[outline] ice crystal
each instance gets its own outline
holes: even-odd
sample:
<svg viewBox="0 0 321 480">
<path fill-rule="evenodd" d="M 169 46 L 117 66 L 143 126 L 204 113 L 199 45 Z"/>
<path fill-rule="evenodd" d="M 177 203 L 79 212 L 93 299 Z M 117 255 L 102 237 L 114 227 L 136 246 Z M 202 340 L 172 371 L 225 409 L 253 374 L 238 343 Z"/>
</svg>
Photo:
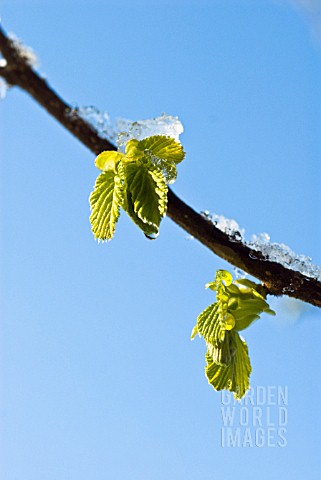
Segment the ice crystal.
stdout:
<svg viewBox="0 0 321 480">
<path fill-rule="evenodd" d="M 307 277 L 321 281 L 321 267 L 313 264 L 311 258 L 302 254 L 297 254 L 289 247 L 282 243 L 271 242 L 270 237 L 267 233 L 262 233 L 258 235 L 253 235 L 250 241 L 246 241 L 245 236 L 245 230 L 241 228 L 235 220 L 226 218 L 222 215 L 212 214 L 207 210 L 200 213 L 204 218 L 212 223 L 219 229 L 230 236 L 231 240 L 237 241 L 241 241 L 251 249 L 250 257 L 254 259 L 263 257 L 264 260 L 278 263 L 291 270 L 300 272 Z M 290 285 L 285 289 L 284 293 L 294 290 L 294 286 Z M 254 252 L 261 252 L 259 255 Z"/>
<path fill-rule="evenodd" d="M 178 117 L 162 114 L 161 116 L 146 120 L 133 121 L 122 118 L 117 118 L 113 124 L 108 113 L 100 110 L 93 106 L 86 106 L 82 107 L 74 107 L 67 112 L 68 117 L 80 117 L 90 125 L 98 133 L 100 137 L 106 139 L 117 146 L 120 150 L 124 151 L 126 143 L 133 138 L 140 140 L 155 135 L 162 135 L 172 137 L 179 142 L 179 136 L 183 131 L 183 127 Z"/>
<path fill-rule="evenodd" d="M 312 264 L 312 258 L 302 254 L 297 254 L 288 246 L 282 243 L 271 242 L 268 234 L 264 233 L 259 235 L 253 235 L 251 241 L 246 244 L 253 250 L 258 251 L 262 253 L 266 260 L 279 263 L 289 269 L 299 272 L 308 277 L 321 280 L 321 267 Z"/>
<path fill-rule="evenodd" d="M 230 236 L 233 240 L 238 241 L 242 241 L 244 236 L 245 230 L 240 228 L 239 224 L 233 219 L 226 218 L 222 215 L 214 214 L 210 214 L 208 210 L 201 212 L 201 215 L 216 226 L 220 230 Z"/>
<path fill-rule="evenodd" d="M 33 49 L 31 47 L 24 45 L 22 41 L 17 37 L 13 34 L 11 33 L 10 32 L 9 37 L 13 46 L 19 55 L 25 62 L 25 63 L 31 67 L 38 67 L 39 65 L 39 60 Z"/>
<path fill-rule="evenodd" d="M 74 107 L 67 113 L 71 117 L 79 117 L 83 119 L 87 123 L 98 133 L 101 138 L 106 139 L 113 143 L 117 143 L 116 142 L 117 135 L 114 130 L 108 113 L 100 110 L 93 106 L 86 106 L 82 107 Z"/>
<path fill-rule="evenodd" d="M 133 139 L 142 140 L 150 136 L 159 135 L 168 136 L 173 138 L 177 141 L 179 141 L 179 136 L 183 131 L 183 126 L 177 117 L 165 114 L 151 119 L 135 121 L 135 122 L 125 119 L 116 119 L 115 130 L 118 133 L 117 144 L 121 149 L 126 145 L 127 141 Z"/>
</svg>

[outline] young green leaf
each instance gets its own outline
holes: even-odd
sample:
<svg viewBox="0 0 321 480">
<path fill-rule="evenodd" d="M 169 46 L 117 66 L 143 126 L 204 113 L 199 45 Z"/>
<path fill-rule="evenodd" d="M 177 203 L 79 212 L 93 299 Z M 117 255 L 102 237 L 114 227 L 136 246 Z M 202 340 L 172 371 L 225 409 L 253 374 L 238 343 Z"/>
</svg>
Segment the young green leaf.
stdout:
<svg viewBox="0 0 321 480">
<path fill-rule="evenodd" d="M 125 186 L 128 194 L 127 199 L 131 205 L 133 211 L 140 221 L 144 224 L 158 228 L 162 217 L 165 215 L 167 207 L 167 187 L 161 172 L 148 168 L 148 165 L 137 163 L 128 163 L 125 167 Z"/>
<path fill-rule="evenodd" d="M 116 167 L 118 162 L 122 160 L 125 157 L 122 153 L 114 151 L 104 151 L 98 155 L 95 160 L 95 166 L 99 169 L 103 171 L 111 170 L 116 171 Z"/>
<path fill-rule="evenodd" d="M 144 160 L 150 162 L 155 167 L 163 173 L 166 183 L 171 185 L 176 180 L 177 174 L 176 164 L 180 162 L 184 159 L 185 153 L 181 144 L 173 139 L 174 138 L 158 135 L 160 136 L 152 136 L 140 141 L 136 139 L 133 139 L 126 143 L 126 161 L 136 161 L 144 159 Z"/>
<path fill-rule="evenodd" d="M 95 161 L 95 166 L 105 173 L 97 178 L 95 187 L 90 197 L 92 230 L 96 238 L 103 240 L 112 239 L 121 205 L 130 217 L 149 238 L 157 238 L 161 219 L 165 216 L 167 209 L 167 184 L 175 182 L 177 174 L 176 164 L 183 160 L 185 153 L 181 144 L 171 137 L 156 135 L 141 140 L 133 139 L 127 142 L 125 152 L 105 151 L 99 154 Z"/>
<path fill-rule="evenodd" d="M 257 314 L 252 314 L 254 313 L 251 314 L 245 315 L 241 317 L 238 317 L 236 323 L 235 330 L 240 331 L 241 331 L 249 327 L 252 323 L 260 318 L 261 317 Z"/>
<path fill-rule="evenodd" d="M 134 207 L 132 199 L 130 192 L 127 189 L 125 192 L 123 207 L 126 212 L 132 220 L 144 233 L 148 238 L 152 238 L 153 239 L 157 237 L 159 231 L 158 226 L 157 226 L 143 222 L 137 215 L 134 210 Z"/>
<path fill-rule="evenodd" d="M 135 139 L 128 141 L 126 147 L 126 156 L 135 159 L 139 158 L 146 155 L 150 156 L 154 156 L 164 160 L 178 164 L 184 159 L 185 155 L 182 145 L 173 138 L 160 135 L 151 136 L 139 141 Z"/>
<path fill-rule="evenodd" d="M 116 174 L 114 170 L 108 169 L 108 170 L 100 174 L 97 179 L 92 193 L 91 194 L 89 199 L 92 212 L 90 217 L 90 221 L 92 226 L 92 231 L 95 237 L 100 240 L 108 240 L 112 238 L 114 234 L 115 228 L 120 212 L 120 207 L 123 202 L 123 182 L 122 175 L 119 168 Z"/>
<path fill-rule="evenodd" d="M 207 307 L 198 317 L 196 325 L 192 332 L 192 339 L 198 334 L 204 337 L 207 347 L 207 363 L 206 372 L 210 382 L 216 390 L 226 389 L 234 391 L 237 398 L 242 398 L 249 386 L 249 377 L 251 369 L 247 348 L 245 342 L 241 340 L 237 332 L 246 328 L 264 312 L 270 314 L 275 314 L 270 308 L 265 299 L 266 295 L 262 286 L 248 280 L 238 280 L 233 283 L 232 275 L 223 269 L 216 272 L 215 281 L 205 285 L 216 292 L 216 302 Z"/>
<path fill-rule="evenodd" d="M 213 362 L 219 365 L 224 365 L 228 366 L 231 362 L 233 354 L 235 353 L 235 349 L 231 343 L 229 334 L 226 334 L 224 340 L 224 341 L 215 345 L 208 342 L 206 342 L 207 349 L 207 353 L 212 357 Z"/>
<path fill-rule="evenodd" d="M 252 370 L 248 353 L 248 349 L 246 343 L 235 331 L 227 332 L 227 336 L 229 343 L 229 349 L 233 352 L 230 363 L 227 365 L 223 365 L 216 363 L 210 353 L 207 351 L 206 358 L 207 365 L 205 369 L 206 375 L 209 382 L 214 388 L 216 390 L 220 390 L 224 389 L 234 392 L 234 397 L 237 399 L 241 399 L 249 388 L 249 378 Z"/>
<path fill-rule="evenodd" d="M 191 338 L 193 339 L 197 334 L 203 336 L 206 341 L 214 345 L 218 343 L 223 341 L 225 336 L 225 325 L 224 318 L 221 314 L 219 310 L 219 304 L 216 302 L 209 306 L 198 316 L 196 325 L 193 330 Z"/>
</svg>

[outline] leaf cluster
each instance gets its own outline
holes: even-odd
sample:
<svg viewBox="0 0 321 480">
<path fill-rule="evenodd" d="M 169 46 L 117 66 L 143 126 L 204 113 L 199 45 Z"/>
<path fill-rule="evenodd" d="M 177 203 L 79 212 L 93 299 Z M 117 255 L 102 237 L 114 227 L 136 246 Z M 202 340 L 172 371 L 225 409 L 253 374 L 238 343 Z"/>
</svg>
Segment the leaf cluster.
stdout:
<svg viewBox="0 0 321 480">
<path fill-rule="evenodd" d="M 198 334 L 204 338 L 207 348 L 205 373 L 210 384 L 217 390 L 225 389 L 234 392 L 235 398 L 240 399 L 244 396 L 249 387 L 249 378 L 252 370 L 246 343 L 238 332 L 243 330 L 260 317 L 261 312 L 275 315 L 274 311 L 270 309 L 265 299 L 266 295 L 262 287 L 247 279 L 241 279 L 233 281 L 232 275 L 227 271 L 218 269 L 214 282 L 207 283 L 206 287 L 216 292 L 216 301 L 205 309 L 197 318 L 197 322 L 191 334 L 192 340 Z"/>
<path fill-rule="evenodd" d="M 170 137 L 156 135 L 141 140 L 133 139 L 127 142 L 125 152 L 105 151 L 99 154 L 95 161 L 95 166 L 103 172 L 97 178 L 94 189 L 89 198 L 91 210 L 90 220 L 94 237 L 101 241 L 109 240 L 113 237 L 121 208 L 123 208 L 136 225 L 150 238 L 156 238 L 159 232 L 159 225 L 167 210 L 167 185 L 175 181 L 177 174 L 176 165 L 184 159 L 185 153 L 180 143 Z"/>
</svg>

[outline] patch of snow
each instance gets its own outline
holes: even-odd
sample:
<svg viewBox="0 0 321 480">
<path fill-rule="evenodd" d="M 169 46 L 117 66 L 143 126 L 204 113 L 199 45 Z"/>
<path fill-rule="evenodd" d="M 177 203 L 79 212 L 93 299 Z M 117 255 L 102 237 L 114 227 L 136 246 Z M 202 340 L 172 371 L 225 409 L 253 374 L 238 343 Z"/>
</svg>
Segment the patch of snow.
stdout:
<svg viewBox="0 0 321 480">
<path fill-rule="evenodd" d="M 172 137 L 179 142 L 179 135 L 183 132 L 183 128 L 182 124 L 177 117 L 163 114 L 161 116 L 146 120 L 133 121 L 121 118 L 117 118 L 113 125 L 108 113 L 100 110 L 93 106 L 86 106 L 82 107 L 74 107 L 67 112 L 68 116 L 79 116 L 96 130 L 101 137 L 118 146 L 119 150 L 124 150 L 127 142 L 132 139 L 136 139 L 141 140 L 150 136 L 157 135 L 162 135 Z"/>
<path fill-rule="evenodd" d="M 208 210 L 201 212 L 201 215 L 216 226 L 218 229 L 227 234 L 231 237 L 236 241 L 244 241 L 245 230 L 240 228 L 239 224 L 233 219 L 226 218 L 222 215 L 214 214 L 210 214 Z"/>
<path fill-rule="evenodd" d="M 128 141 L 134 138 L 138 140 L 142 140 L 150 136 L 161 135 L 171 137 L 178 141 L 179 141 L 179 135 L 184 132 L 183 125 L 176 116 L 167 115 L 165 113 L 160 116 L 151 119 L 135 121 L 135 122 L 125 119 L 117 119 L 115 125 L 115 129 L 118 133 L 117 144 L 120 148 L 124 147 Z"/>
<path fill-rule="evenodd" d="M 202 216 L 212 223 L 219 229 L 228 235 L 235 241 L 241 241 L 251 249 L 250 257 L 254 259 L 257 258 L 255 252 L 260 252 L 266 261 L 276 262 L 291 270 L 300 272 L 307 277 L 321 281 L 321 267 L 313 264 L 311 258 L 305 255 L 296 253 L 289 247 L 282 243 L 271 242 L 270 237 L 266 232 L 258 235 L 253 235 L 250 241 L 245 240 L 245 230 L 241 228 L 235 220 L 226 218 L 222 215 L 212 214 L 207 210 L 200 213 Z M 293 290 L 292 286 L 288 286 L 288 291 Z"/>
<path fill-rule="evenodd" d="M 98 133 L 101 138 L 106 139 L 113 143 L 116 143 L 117 134 L 115 132 L 111 123 L 110 117 L 108 113 L 100 110 L 93 106 L 87 106 L 83 107 L 74 107 L 66 113 L 71 117 L 80 117 L 94 129 Z"/>
<path fill-rule="evenodd" d="M 38 67 L 39 65 L 39 60 L 36 54 L 32 48 L 23 44 L 23 42 L 15 35 L 11 33 L 8 36 L 13 46 L 19 55 L 26 63 L 28 65 L 31 67 Z"/>
<path fill-rule="evenodd" d="M 285 267 L 292 270 L 297 271 L 308 277 L 321 280 L 321 267 L 314 265 L 311 258 L 305 255 L 296 253 L 288 246 L 282 243 L 271 242 L 268 234 L 264 233 L 259 235 L 253 235 L 251 241 L 246 244 L 253 250 L 260 251 L 267 260 L 279 263 Z"/>
</svg>

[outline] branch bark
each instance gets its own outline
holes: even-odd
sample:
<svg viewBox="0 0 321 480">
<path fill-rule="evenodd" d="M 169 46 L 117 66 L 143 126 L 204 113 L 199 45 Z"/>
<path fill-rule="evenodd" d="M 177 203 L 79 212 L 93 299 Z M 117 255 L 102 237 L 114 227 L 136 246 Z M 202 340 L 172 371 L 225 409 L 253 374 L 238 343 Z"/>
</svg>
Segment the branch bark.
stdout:
<svg viewBox="0 0 321 480">
<path fill-rule="evenodd" d="M 321 307 L 321 282 L 285 267 L 279 263 L 268 261 L 261 252 L 255 251 L 232 235 L 228 235 L 220 230 L 211 222 L 195 211 L 178 197 L 173 191 L 169 189 L 167 215 L 178 225 L 217 255 L 235 266 L 245 271 L 260 280 L 263 284 L 268 294 L 277 295 L 285 294 L 316 306 Z M 50 86 L 47 81 L 40 77 L 20 54 L 11 40 L 0 26 L 0 49 L 7 64 L 0 67 L 0 74 L 9 85 L 19 87 L 34 98 L 41 105 L 60 123 L 75 136 L 96 155 L 105 150 L 116 150 L 116 146 L 100 136 L 98 132 L 82 119 Z"/>
</svg>

